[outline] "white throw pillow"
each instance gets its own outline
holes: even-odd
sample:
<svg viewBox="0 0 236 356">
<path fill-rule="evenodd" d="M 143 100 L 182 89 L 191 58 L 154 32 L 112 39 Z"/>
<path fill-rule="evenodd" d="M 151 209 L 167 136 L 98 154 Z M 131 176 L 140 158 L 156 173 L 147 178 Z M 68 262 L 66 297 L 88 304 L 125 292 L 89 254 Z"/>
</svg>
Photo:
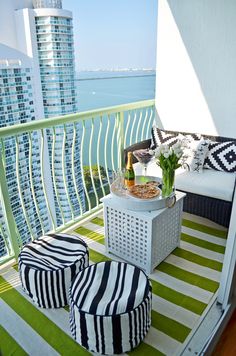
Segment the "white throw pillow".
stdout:
<svg viewBox="0 0 236 356">
<path fill-rule="evenodd" d="M 189 171 L 198 173 L 202 173 L 204 162 L 206 157 L 208 153 L 208 148 L 210 141 L 211 140 L 200 139 L 202 140 L 195 140 L 188 138 L 182 138 L 183 137 L 180 138 L 184 146 L 182 160 L 182 164 L 183 168 Z"/>
</svg>

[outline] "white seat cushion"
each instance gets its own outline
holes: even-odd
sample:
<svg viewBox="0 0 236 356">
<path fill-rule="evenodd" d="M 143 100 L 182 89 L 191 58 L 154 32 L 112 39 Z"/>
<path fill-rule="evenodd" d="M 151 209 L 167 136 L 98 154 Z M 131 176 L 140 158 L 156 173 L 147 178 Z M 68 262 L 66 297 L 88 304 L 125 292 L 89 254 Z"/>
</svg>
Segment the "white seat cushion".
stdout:
<svg viewBox="0 0 236 356">
<path fill-rule="evenodd" d="M 182 168 L 179 168 L 176 172 L 175 185 L 176 189 L 182 190 L 196 194 L 210 197 L 227 201 L 232 201 L 235 183 L 236 175 L 235 173 L 222 172 L 209 169 L 203 169 L 203 173 L 199 173 L 186 171 Z M 149 164 L 147 171 L 148 176 L 161 177 L 162 175 L 160 167 L 154 162 Z M 135 175 L 141 175 L 143 171 L 139 162 L 134 165 Z"/>
</svg>

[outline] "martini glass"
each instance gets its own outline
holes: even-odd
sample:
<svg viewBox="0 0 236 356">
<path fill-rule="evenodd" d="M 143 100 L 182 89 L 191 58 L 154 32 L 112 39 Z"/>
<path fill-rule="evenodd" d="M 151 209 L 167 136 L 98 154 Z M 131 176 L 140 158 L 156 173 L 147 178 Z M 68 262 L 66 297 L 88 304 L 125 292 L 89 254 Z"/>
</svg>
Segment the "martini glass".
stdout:
<svg viewBox="0 0 236 356">
<path fill-rule="evenodd" d="M 144 172 L 143 177 L 144 175 L 144 181 L 146 181 L 147 173 L 147 167 L 150 162 L 151 162 L 154 157 L 154 154 L 152 150 L 150 150 L 147 148 L 148 149 L 143 149 L 135 150 L 133 153 L 133 154 L 135 157 L 141 164 L 143 166 Z"/>
</svg>

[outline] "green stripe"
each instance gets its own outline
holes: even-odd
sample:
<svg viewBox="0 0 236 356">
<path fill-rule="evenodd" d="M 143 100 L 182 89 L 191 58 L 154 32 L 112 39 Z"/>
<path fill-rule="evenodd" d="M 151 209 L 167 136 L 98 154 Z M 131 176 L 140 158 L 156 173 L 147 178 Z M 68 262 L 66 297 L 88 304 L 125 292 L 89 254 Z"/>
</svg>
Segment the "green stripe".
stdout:
<svg viewBox="0 0 236 356">
<path fill-rule="evenodd" d="M 69 356 L 73 354 L 84 355 L 90 354 L 80 346 L 69 336 L 63 331 L 22 296 L 7 282 L 0 275 L 0 294 L 2 299 L 27 323 L 50 345 L 60 354 L 67 355 Z"/>
<path fill-rule="evenodd" d="M 101 218 L 97 217 L 93 219 L 92 218 L 91 222 L 102 227 L 104 227 L 104 220 Z"/>
<path fill-rule="evenodd" d="M 192 252 L 185 250 L 181 248 L 177 248 L 171 253 L 177 256 L 187 260 L 200 265 L 203 266 L 207 267 L 214 270 L 219 271 L 221 272 L 223 265 L 222 263 L 211 259 L 206 258 Z"/>
<path fill-rule="evenodd" d="M 198 287 L 213 293 L 218 289 L 219 285 L 219 283 L 210 279 L 188 271 L 180 268 L 180 267 L 170 264 L 166 262 L 162 262 L 157 268 L 157 270 L 165 273 L 175 278 L 183 281 L 187 283 Z"/>
<path fill-rule="evenodd" d="M 205 309 L 207 305 L 207 304 L 200 301 L 189 296 L 187 296 L 182 293 L 178 292 L 173 289 L 153 280 L 151 280 L 153 293 L 162 298 L 182 307 L 199 315 L 201 315 Z"/>
<path fill-rule="evenodd" d="M 81 226 L 79 228 L 75 229 L 75 232 L 94 240 L 95 241 L 104 244 L 105 242 L 104 235 L 98 233 L 86 228 L 87 227 Z"/>
<path fill-rule="evenodd" d="M 0 355 L 5 356 L 11 355 L 22 356 L 27 356 L 27 354 L 21 347 L 1 325 L 0 326 Z"/>
<path fill-rule="evenodd" d="M 19 271 L 18 264 L 16 264 L 12 266 L 17 272 Z"/>
<path fill-rule="evenodd" d="M 192 244 L 203 248 L 209 250 L 223 254 L 224 254 L 225 251 L 225 247 L 220 245 L 215 244 L 211 242 L 206 241 L 189 235 L 184 233 L 182 233 L 181 236 L 181 240 Z"/>
<path fill-rule="evenodd" d="M 174 339 L 182 343 L 183 343 L 191 331 L 191 329 L 184 325 L 176 321 L 157 312 L 153 310 L 152 311 L 152 326 L 162 332 Z"/>
<path fill-rule="evenodd" d="M 95 263 L 101 262 L 104 261 L 110 261 L 111 259 L 107 257 L 102 254 L 99 253 L 94 250 L 93 251 L 90 247 L 89 252 L 89 259 Z"/>
<path fill-rule="evenodd" d="M 182 220 L 182 225 L 190 228 L 196 230 L 221 238 L 226 239 L 227 237 L 228 232 L 226 231 L 221 230 L 204 225 L 185 219 Z"/>
<path fill-rule="evenodd" d="M 137 356 L 144 356 L 142 355 L 151 356 L 162 356 L 166 355 L 164 354 L 155 348 L 143 342 L 140 345 L 133 350 L 129 352 L 127 352 L 127 354 Z"/>
</svg>

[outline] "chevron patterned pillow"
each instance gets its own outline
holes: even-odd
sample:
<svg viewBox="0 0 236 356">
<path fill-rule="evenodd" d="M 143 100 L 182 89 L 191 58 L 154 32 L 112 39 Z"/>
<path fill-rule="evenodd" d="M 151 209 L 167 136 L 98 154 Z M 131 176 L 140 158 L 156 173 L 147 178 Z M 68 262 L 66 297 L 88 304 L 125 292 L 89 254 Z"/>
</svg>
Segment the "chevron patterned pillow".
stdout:
<svg viewBox="0 0 236 356">
<path fill-rule="evenodd" d="M 229 141 L 225 142 L 211 142 L 209 146 L 209 151 L 204 163 L 204 168 L 213 169 L 219 171 L 231 172 L 236 172 L 236 143 L 232 141 Z"/>
<path fill-rule="evenodd" d="M 179 137 L 179 132 L 174 132 L 166 130 L 160 129 L 158 127 L 154 126 L 152 128 L 152 133 L 151 148 L 153 148 L 153 149 L 161 145 L 161 144 L 165 144 L 171 146 L 175 144 L 180 138 Z M 191 134 L 185 134 L 184 136 L 190 139 L 197 140 L 198 140 L 202 137 L 201 136 L 200 134 L 193 134 L 189 133 Z"/>
</svg>

